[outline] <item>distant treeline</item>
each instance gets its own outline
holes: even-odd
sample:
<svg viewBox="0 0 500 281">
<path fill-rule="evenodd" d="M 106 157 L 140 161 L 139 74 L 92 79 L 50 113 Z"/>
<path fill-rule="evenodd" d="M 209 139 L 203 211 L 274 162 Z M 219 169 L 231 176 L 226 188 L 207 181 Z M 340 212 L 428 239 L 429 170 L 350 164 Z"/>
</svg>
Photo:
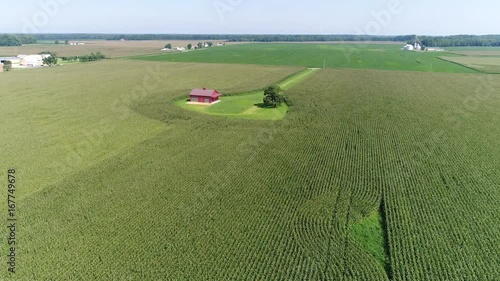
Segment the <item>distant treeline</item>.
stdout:
<svg viewBox="0 0 500 281">
<path fill-rule="evenodd" d="M 368 35 L 259 35 L 237 34 L 230 35 L 224 34 L 34 34 L 31 36 L 14 35 L 8 36 L 3 36 L 4 44 L 27 44 L 36 43 L 36 39 L 41 40 L 119 40 L 194 40 L 198 41 L 217 40 L 222 40 L 232 42 L 309 42 L 316 41 L 320 42 L 343 41 L 351 42 L 358 41 L 382 41 L 405 42 L 410 42 L 414 40 L 415 35 L 390 36 Z M 456 35 L 452 36 L 420 36 L 419 38 L 425 46 L 432 47 L 467 46 L 500 46 L 500 35 Z"/>
<path fill-rule="evenodd" d="M 393 41 L 400 42 L 407 41 L 415 37 L 414 35 L 400 36 L 386 36 L 364 35 L 251 35 L 233 34 L 229 35 L 225 34 L 34 34 L 38 40 L 122 40 L 120 39 L 129 40 L 194 40 L 198 41 L 203 40 L 222 40 L 232 42 L 300 42 L 323 41 Z"/>
<path fill-rule="evenodd" d="M 0 35 L 0 46 L 20 46 L 24 44 L 34 44 L 38 41 L 37 40 L 36 38 L 32 36 L 16 35 Z"/>
<path fill-rule="evenodd" d="M 484 35 L 480 36 L 470 35 L 458 35 L 454 36 L 441 36 L 443 37 L 425 36 L 419 37 L 423 45 L 429 47 L 435 47 L 468 46 L 500 46 L 500 35 Z"/>
</svg>

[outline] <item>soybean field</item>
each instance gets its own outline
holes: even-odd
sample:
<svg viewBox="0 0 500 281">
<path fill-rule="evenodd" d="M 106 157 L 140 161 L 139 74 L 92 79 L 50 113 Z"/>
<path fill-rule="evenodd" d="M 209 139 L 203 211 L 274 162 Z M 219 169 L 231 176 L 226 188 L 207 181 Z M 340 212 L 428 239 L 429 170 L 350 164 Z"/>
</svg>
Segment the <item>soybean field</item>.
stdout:
<svg viewBox="0 0 500 281">
<path fill-rule="evenodd" d="M 343 68 L 366 69 L 399 70 L 430 72 L 465 73 L 476 73 L 478 71 L 438 58 L 457 55 L 440 52 L 422 52 L 402 51 L 401 46 L 392 44 L 288 44 L 284 43 L 266 44 L 255 43 L 217 47 L 174 54 L 160 54 L 144 56 L 137 56 L 132 58 L 149 61 L 191 62 L 248 64 L 299 66 L 317 68 Z"/>
</svg>

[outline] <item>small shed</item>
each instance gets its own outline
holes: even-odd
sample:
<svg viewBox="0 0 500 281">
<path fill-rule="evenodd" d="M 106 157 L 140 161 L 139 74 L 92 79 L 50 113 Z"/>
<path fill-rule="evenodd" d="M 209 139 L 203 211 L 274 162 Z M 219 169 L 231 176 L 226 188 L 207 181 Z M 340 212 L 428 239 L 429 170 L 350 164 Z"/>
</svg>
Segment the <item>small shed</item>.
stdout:
<svg viewBox="0 0 500 281">
<path fill-rule="evenodd" d="M 190 94 L 190 102 L 199 103 L 212 104 L 218 102 L 221 95 L 217 90 L 212 90 L 204 88 L 202 89 L 193 89 Z"/>
</svg>

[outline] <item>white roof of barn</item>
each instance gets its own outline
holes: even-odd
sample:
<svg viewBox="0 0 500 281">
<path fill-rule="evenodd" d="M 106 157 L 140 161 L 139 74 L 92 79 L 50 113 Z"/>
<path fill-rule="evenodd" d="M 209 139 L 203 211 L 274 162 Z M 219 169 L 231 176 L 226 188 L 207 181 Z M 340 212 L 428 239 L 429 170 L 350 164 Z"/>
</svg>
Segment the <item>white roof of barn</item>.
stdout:
<svg viewBox="0 0 500 281">
<path fill-rule="evenodd" d="M 19 58 L 17 57 L 0 57 L 0 61 L 5 61 L 10 60 L 8 61 L 15 60 L 19 60 Z"/>
<path fill-rule="evenodd" d="M 410 44 L 405 45 L 402 49 L 403 50 L 414 50 L 414 46 Z"/>
</svg>

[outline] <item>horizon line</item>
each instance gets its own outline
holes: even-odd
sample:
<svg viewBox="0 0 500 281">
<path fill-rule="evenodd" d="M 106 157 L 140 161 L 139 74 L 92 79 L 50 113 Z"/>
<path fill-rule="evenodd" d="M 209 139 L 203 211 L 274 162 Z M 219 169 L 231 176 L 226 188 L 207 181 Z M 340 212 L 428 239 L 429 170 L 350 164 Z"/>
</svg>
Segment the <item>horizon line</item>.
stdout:
<svg viewBox="0 0 500 281">
<path fill-rule="evenodd" d="M 0 35 L 33 35 L 64 34 L 76 34 L 99 35 L 220 35 L 229 35 L 227 36 L 236 35 L 249 35 L 256 36 L 254 35 L 273 36 L 279 35 L 290 36 L 356 36 L 363 36 L 386 37 L 409 36 L 416 36 L 440 37 L 463 36 L 500 36 L 500 34 L 465 34 L 467 33 L 459 34 L 435 35 L 417 34 L 413 33 L 409 34 L 396 34 L 388 35 L 366 34 L 359 34 L 337 33 L 327 34 L 305 33 L 130 33 L 120 32 L 114 33 L 102 32 L 60 32 L 38 33 L 16 33 L 0 32 Z"/>
</svg>

